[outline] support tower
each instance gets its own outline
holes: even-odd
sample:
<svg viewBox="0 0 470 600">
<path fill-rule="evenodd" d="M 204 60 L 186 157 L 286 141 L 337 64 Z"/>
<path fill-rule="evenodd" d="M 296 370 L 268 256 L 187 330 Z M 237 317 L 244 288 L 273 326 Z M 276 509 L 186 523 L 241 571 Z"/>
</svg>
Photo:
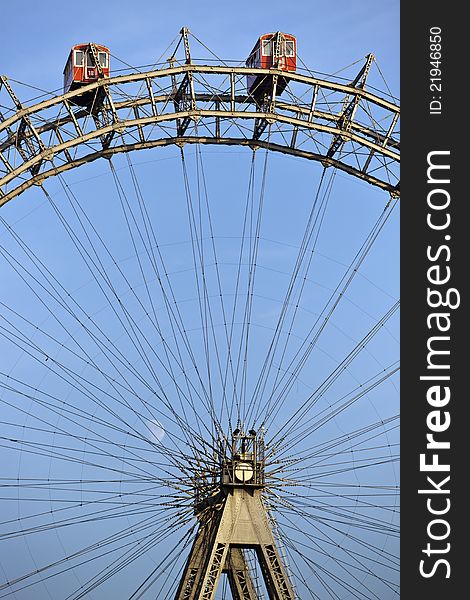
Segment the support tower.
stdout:
<svg viewBox="0 0 470 600">
<path fill-rule="evenodd" d="M 264 500 L 265 478 L 264 443 L 263 436 L 251 430 L 246 434 L 238 429 L 233 432 L 231 444 L 225 444 L 220 454 L 219 471 L 216 475 L 218 482 L 212 492 L 196 499 L 195 512 L 199 522 L 199 527 L 174 600 L 214 600 L 221 573 L 226 573 L 234 600 L 256 600 L 258 597 L 245 551 L 251 549 L 255 552 L 270 600 L 295 600 L 295 594 L 277 546 Z"/>
</svg>

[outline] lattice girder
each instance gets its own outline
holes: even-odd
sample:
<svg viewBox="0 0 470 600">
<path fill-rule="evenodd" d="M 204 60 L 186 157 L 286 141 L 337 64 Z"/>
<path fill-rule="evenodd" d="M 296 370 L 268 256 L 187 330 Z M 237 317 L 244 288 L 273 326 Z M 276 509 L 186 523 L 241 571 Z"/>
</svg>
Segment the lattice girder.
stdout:
<svg viewBox="0 0 470 600">
<path fill-rule="evenodd" d="M 199 143 L 208 144 L 247 145 L 253 148 L 265 148 L 321 162 L 327 166 L 333 166 L 398 196 L 399 134 L 398 130 L 399 110 L 398 106 L 363 89 L 292 73 L 264 69 L 186 64 L 170 68 L 103 79 L 82 88 L 30 106 L 16 106 L 0 120 L 0 206 L 32 185 L 42 183 L 45 179 L 99 158 L 122 152 L 172 144 Z M 280 73 L 290 82 L 282 100 L 273 96 L 266 106 L 258 106 L 254 98 L 246 94 L 245 77 L 249 74 L 264 75 L 274 80 Z M 95 104 L 93 111 L 74 105 L 74 98 L 83 93 L 92 94 L 102 99 L 98 111 Z M 354 118 L 345 123 L 342 113 L 345 98 L 355 102 Z M 343 143 L 341 151 L 328 158 L 328 150 L 339 135 Z"/>
<path fill-rule="evenodd" d="M 204 513 L 200 516 L 200 525 L 176 595 L 174 600 L 213 600 L 222 572 L 230 570 L 232 577 L 238 576 L 234 570 L 238 561 L 238 570 L 243 569 L 247 581 L 244 594 L 240 598 L 256 598 L 249 568 L 240 565 L 241 557 L 240 549 L 255 549 L 270 600 L 295 600 L 296 596 L 280 556 L 272 531 L 266 508 L 263 502 L 261 490 L 237 487 L 227 492 L 221 507 L 213 508 L 206 508 Z"/>
</svg>

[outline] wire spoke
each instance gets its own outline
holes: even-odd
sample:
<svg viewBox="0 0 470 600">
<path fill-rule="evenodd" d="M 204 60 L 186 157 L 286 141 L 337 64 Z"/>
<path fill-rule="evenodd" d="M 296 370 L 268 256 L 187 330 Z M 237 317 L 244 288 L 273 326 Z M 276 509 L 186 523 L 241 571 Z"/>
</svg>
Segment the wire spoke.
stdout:
<svg viewBox="0 0 470 600">
<path fill-rule="evenodd" d="M 0 438 L 1 564 L 0 598 L 172 600 L 207 598 L 258 597 L 377 600 L 398 598 L 399 461 L 397 245 L 398 187 L 398 108 L 392 94 L 377 95 L 356 63 L 332 76 L 310 72 L 299 57 L 297 73 L 263 69 L 221 59 L 185 27 L 153 64 L 138 68 L 113 55 L 120 71 L 86 89 L 90 102 L 73 90 L 67 95 L 12 81 L 34 97 L 22 103 L 14 97 L 4 77 L 0 86 L 0 179 L 0 262 L 2 273 L 0 296 Z M 289 35 L 278 32 L 266 37 L 274 61 Z M 383 77 L 374 60 L 368 61 L 381 85 Z M 246 76 L 257 78 L 248 91 Z"/>
</svg>

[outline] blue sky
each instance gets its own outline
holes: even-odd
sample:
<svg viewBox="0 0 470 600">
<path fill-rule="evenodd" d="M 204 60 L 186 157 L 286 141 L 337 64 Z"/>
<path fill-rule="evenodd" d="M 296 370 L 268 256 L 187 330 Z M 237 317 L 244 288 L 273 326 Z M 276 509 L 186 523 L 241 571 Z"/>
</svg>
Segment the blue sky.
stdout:
<svg viewBox="0 0 470 600">
<path fill-rule="evenodd" d="M 311 69 L 331 73 L 371 52 L 375 53 L 393 91 L 398 95 L 399 17 L 399 0 L 363 0 L 356 2 L 341 0 L 332 3 L 302 0 L 291 3 L 274 0 L 268 3 L 242 0 L 235 5 L 231 2 L 183 1 L 172 3 L 142 0 L 131 3 L 121 0 L 106 3 L 98 2 L 74 9 L 72 3 L 50 0 L 39 2 L 31 0 L 26 2 L 2 2 L 1 36 L 5 49 L 0 64 L 1 72 L 17 79 L 53 89 L 55 80 L 60 84 L 62 71 L 70 45 L 93 40 L 108 45 L 116 56 L 136 65 L 151 63 L 174 37 L 182 26 L 187 26 L 216 53 L 220 53 L 225 59 L 244 59 L 252 47 L 257 36 L 264 32 L 282 30 L 294 33 L 298 37 L 299 53 Z"/>
<path fill-rule="evenodd" d="M 1 3 L 0 35 L 4 51 L 0 59 L 0 73 L 43 90 L 61 89 L 63 65 L 73 44 L 93 41 L 110 47 L 113 68 L 121 68 L 118 58 L 132 65 L 152 64 L 185 25 L 222 59 L 244 60 L 260 34 L 278 30 L 296 34 L 299 56 L 313 72 L 333 73 L 373 52 L 393 94 L 399 97 L 399 1 L 389 0 L 269 2 L 156 1 L 75 3 L 47 0 Z M 321 175 L 321 166 L 273 153 L 269 158 L 255 297 L 253 302 L 252 371 L 247 370 L 247 389 L 254 388 L 260 360 L 270 341 Z M 340 304 L 272 424 L 272 432 L 280 429 L 298 405 L 306 399 L 398 298 L 398 212 L 396 208 Z M 336 179 L 313 262 L 305 282 L 292 330 L 292 345 L 282 359 L 287 365 L 360 246 L 387 204 L 388 195 L 341 172 Z M 165 261 L 196 358 L 205 363 L 197 298 L 179 149 L 172 147 L 138 152 L 132 158 Z M 32 188 L 2 209 L 1 214 L 94 319 L 123 354 L 149 377 L 144 359 L 126 336 L 126 332 L 80 258 L 39 189 Z M 156 363 L 163 344 L 142 315 L 133 286 L 144 303 L 148 302 L 138 268 L 145 249 L 130 243 L 109 167 L 103 160 L 68 173 L 65 180 L 113 253 L 116 264 L 103 252 L 103 261 L 130 313 L 148 336 L 147 354 L 155 359 L 154 369 L 176 404 L 178 383 L 173 391 L 171 377 Z M 203 148 L 213 226 L 217 240 L 222 282 L 229 307 L 233 296 L 251 157 L 249 149 Z M 49 357 L 73 367 L 103 389 L 104 399 L 114 390 L 109 380 L 103 383 L 86 361 L 75 363 L 60 344 L 76 350 L 90 342 L 86 332 L 57 305 L 39 302 L 5 261 L 0 262 L 0 300 L 30 320 L 24 334 L 44 348 Z M 84 525 L 13 540 L 1 562 L 5 579 L 21 575 L 23 568 L 32 569 L 94 542 L 96 531 L 101 536 L 113 534 L 114 520 Z M 106 425 L 109 414 L 48 370 L 49 360 L 34 361 L 0 337 L 1 366 L 10 375 L 57 396 L 91 415 L 91 436 L 109 435 Z M 316 419 L 398 357 L 398 320 L 395 315 L 320 400 Z M 306 453 L 311 445 L 320 447 L 380 419 L 386 420 L 397 411 L 397 378 L 393 376 L 299 445 Z M 6 402 L 4 421 L 11 420 L 14 428 L 26 425 L 37 449 L 41 443 L 61 445 L 61 428 L 69 427 L 66 413 L 50 415 L 46 406 L 37 407 L 31 397 L 25 415 L 13 406 L 9 391 L 0 390 L 0 399 Z M 55 461 L 46 453 L 40 456 L 2 448 L 4 462 L 22 475 L 79 479 L 99 477 L 93 467 Z M 363 550 L 354 546 L 353 520 L 337 535 L 325 529 L 320 513 L 317 534 L 321 542 L 320 552 L 311 558 L 346 582 L 351 575 L 334 566 L 337 554 L 347 563 L 352 555 L 361 557 Z M 397 482 L 396 465 L 386 460 L 398 438 L 384 426 L 372 445 L 385 454 L 382 467 L 372 466 L 332 477 L 333 485 Z M 89 597 L 95 600 L 132 593 L 134 581 L 143 579 L 167 550 L 158 545 L 126 572 Z M 104 490 L 83 490 L 72 497 L 53 488 L 29 503 L 11 502 L 6 513 L 11 518 L 48 506 L 64 508 L 80 496 L 93 502 L 96 493 L 115 493 L 109 481 Z M 67 573 L 17 595 L 22 600 L 62 599 L 89 577 L 88 567 L 76 567 L 72 578 Z M 143 425 L 134 413 L 122 408 L 122 417 L 141 437 L 135 443 L 148 465 L 158 452 L 144 443 L 159 422 L 169 438 L 175 431 L 170 418 L 157 408 L 156 418 Z M 44 185 L 63 212 L 66 221 L 79 230 L 79 222 L 58 180 L 50 180 Z M 147 282 L 155 295 L 155 308 L 169 340 L 175 340 L 154 275 L 147 264 Z M 362 586 L 381 600 L 397 598 L 390 586 L 384 592 L 372 575 L 358 574 Z M 397 548 L 394 536 L 379 537 L 374 522 L 365 540 L 394 555 Z M 195 148 L 185 148 L 193 197 L 201 182 Z M 124 465 L 126 444 L 115 430 L 116 453 L 103 459 L 110 469 Z M 370 448 L 349 446 L 335 461 L 368 460 Z M 91 357 L 127 384 L 126 375 L 107 363 L 100 348 L 89 345 Z M 112 160 L 130 196 L 133 190 L 125 157 Z M 83 422 L 71 431 L 80 440 L 76 450 L 86 456 L 89 432 Z M 214 303 L 215 341 L 224 344 L 223 314 Z M 142 381 L 129 375 L 128 384 L 150 403 L 155 400 Z M 260 200 L 264 155 L 258 151 L 255 200 Z M 0 232 L 0 242 L 9 252 L 20 252 L 4 229 Z M 37 95 L 36 90 L 12 83 L 22 100 Z M 215 298 L 217 285 L 213 263 L 205 273 Z M 204 252 L 211 256 L 209 221 L 205 220 Z M 118 264 L 128 275 L 130 284 L 127 288 L 115 268 Z M 42 419 L 51 424 L 48 433 L 33 427 Z M 314 480 L 321 466 L 309 466 L 306 474 Z M 351 555 L 343 556 L 337 548 L 349 542 Z M 376 70 L 371 76 L 374 85 L 382 85 Z M 383 567 L 384 580 L 391 578 L 389 565 Z M 381 511 L 366 515 L 381 522 Z M 59 341 L 47 339 L 35 325 Z M 105 559 L 96 561 L 96 568 L 106 567 Z M 333 538 L 336 546 L 330 555 L 327 550 Z M 241 324 L 234 328 L 242 341 Z M 394 506 L 384 508 L 387 519 Z M 125 522 L 136 524 L 136 514 Z M 20 489 L 18 498 L 30 493 Z M 277 383 L 273 374 L 268 387 Z"/>
</svg>

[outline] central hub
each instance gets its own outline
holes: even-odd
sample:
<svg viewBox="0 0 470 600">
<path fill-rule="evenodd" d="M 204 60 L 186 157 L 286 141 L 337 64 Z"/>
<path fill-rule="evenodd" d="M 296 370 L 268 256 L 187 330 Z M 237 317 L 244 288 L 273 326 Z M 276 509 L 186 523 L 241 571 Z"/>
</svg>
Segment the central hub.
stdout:
<svg viewBox="0 0 470 600">
<path fill-rule="evenodd" d="M 221 476 L 220 483 L 222 487 L 264 487 L 265 476 L 264 471 L 264 440 L 263 435 L 251 430 L 246 434 L 243 430 L 237 429 L 232 434 L 232 438 L 231 445 L 225 449 L 222 455 L 221 468 Z"/>
<path fill-rule="evenodd" d="M 250 429 L 247 433 L 240 429 L 235 429 L 229 438 L 219 439 L 216 462 L 218 464 L 194 477 L 194 514 L 199 515 L 209 507 L 216 508 L 221 506 L 220 502 L 236 489 L 244 489 L 253 494 L 255 490 L 262 490 L 265 486 L 265 446 L 263 429 L 259 432 Z"/>
</svg>

